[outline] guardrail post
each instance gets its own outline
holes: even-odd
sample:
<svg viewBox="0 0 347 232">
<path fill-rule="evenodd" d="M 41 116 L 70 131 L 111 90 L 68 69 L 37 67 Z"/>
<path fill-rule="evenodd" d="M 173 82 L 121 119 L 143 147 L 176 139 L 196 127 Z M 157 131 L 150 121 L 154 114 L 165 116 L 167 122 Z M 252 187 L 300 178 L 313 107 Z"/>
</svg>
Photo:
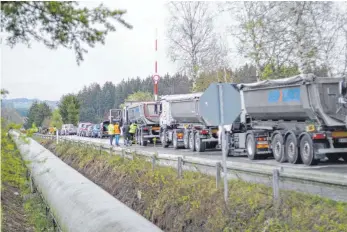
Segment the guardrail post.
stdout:
<svg viewBox="0 0 347 232">
<path fill-rule="evenodd" d="M 59 142 L 58 129 L 56 132 L 56 144 L 60 143 Z"/>
<path fill-rule="evenodd" d="M 152 157 L 151 155 L 152 167 L 153 172 L 155 168 L 155 166 L 156 158 L 154 154 Z"/>
<path fill-rule="evenodd" d="M 279 180 L 279 171 L 278 169 L 274 169 L 273 172 L 273 199 L 275 208 L 278 209 L 280 199 L 280 195 Z"/>
<path fill-rule="evenodd" d="M 220 187 L 221 177 L 221 169 L 222 167 L 221 162 L 217 162 L 216 165 L 216 188 L 219 188 Z"/>
<path fill-rule="evenodd" d="M 177 169 L 178 173 L 178 178 L 182 178 L 182 168 L 183 162 L 182 157 L 178 157 Z"/>
<path fill-rule="evenodd" d="M 99 149 L 99 153 L 101 156 L 102 152 L 102 145 L 100 143 Z"/>
</svg>

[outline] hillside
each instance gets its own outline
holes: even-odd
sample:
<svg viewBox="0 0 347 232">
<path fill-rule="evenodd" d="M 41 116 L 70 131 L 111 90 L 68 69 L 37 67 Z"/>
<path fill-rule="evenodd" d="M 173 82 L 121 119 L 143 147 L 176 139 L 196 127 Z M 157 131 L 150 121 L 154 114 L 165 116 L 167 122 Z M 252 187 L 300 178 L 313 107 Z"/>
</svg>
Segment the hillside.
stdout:
<svg viewBox="0 0 347 232">
<path fill-rule="evenodd" d="M 18 124 L 23 124 L 24 122 L 24 118 L 13 108 L 2 108 L 1 111 L 1 117 L 4 118 L 9 121 Z"/>
<path fill-rule="evenodd" d="M 49 106 L 52 109 L 56 109 L 58 106 L 58 101 L 41 100 L 37 99 L 20 98 L 17 98 L 13 99 L 3 99 L 2 102 L 2 108 L 7 108 L 7 109 L 11 108 L 16 110 L 20 116 L 24 117 L 27 116 L 28 111 L 31 106 L 35 101 L 42 102 L 46 102 Z"/>
</svg>

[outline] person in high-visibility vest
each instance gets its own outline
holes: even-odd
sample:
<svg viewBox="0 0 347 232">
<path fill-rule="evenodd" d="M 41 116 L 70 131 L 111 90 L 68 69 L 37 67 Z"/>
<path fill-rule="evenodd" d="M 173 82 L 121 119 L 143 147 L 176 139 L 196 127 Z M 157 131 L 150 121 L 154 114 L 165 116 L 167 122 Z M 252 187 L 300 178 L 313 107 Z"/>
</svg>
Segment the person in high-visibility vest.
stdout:
<svg viewBox="0 0 347 232">
<path fill-rule="evenodd" d="M 114 130 L 115 142 L 116 146 L 119 146 L 120 130 L 119 123 L 117 122 L 114 126 Z"/>
<path fill-rule="evenodd" d="M 108 126 L 108 133 L 110 140 L 110 145 L 113 146 L 114 132 L 114 126 L 111 122 Z"/>
<path fill-rule="evenodd" d="M 137 126 L 136 122 L 134 120 L 130 126 L 129 131 L 129 132 L 131 136 L 131 140 L 134 141 L 135 140 L 135 136 L 134 136 L 136 132 Z"/>
</svg>

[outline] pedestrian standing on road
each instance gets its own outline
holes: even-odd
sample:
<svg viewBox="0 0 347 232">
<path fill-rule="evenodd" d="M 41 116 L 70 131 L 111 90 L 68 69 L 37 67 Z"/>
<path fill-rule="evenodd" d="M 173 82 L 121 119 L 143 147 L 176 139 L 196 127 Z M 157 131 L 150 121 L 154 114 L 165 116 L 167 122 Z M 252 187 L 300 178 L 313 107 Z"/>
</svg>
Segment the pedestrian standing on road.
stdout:
<svg viewBox="0 0 347 232">
<path fill-rule="evenodd" d="M 128 126 L 127 122 L 125 122 L 122 129 L 123 129 L 123 133 L 124 145 L 127 146 L 128 146 L 129 142 L 129 124 Z"/>
<path fill-rule="evenodd" d="M 118 121 L 114 126 L 114 131 L 115 141 L 115 145 L 118 146 L 119 146 L 120 133 L 120 129 Z"/>
<path fill-rule="evenodd" d="M 114 132 L 114 126 L 111 122 L 108 126 L 108 133 L 110 140 L 110 145 L 113 146 Z"/>
</svg>

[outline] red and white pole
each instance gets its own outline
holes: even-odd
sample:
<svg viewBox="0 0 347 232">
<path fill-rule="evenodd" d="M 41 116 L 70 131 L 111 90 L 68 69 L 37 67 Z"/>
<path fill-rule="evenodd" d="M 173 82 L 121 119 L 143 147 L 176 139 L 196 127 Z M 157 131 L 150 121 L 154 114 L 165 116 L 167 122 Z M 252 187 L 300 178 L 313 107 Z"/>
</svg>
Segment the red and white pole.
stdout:
<svg viewBox="0 0 347 232">
<path fill-rule="evenodd" d="M 153 77 L 154 85 L 154 93 L 155 101 L 159 100 L 158 99 L 158 83 L 159 79 L 158 68 L 157 58 L 158 56 L 157 57 L 158 45 L 158 41 L 157 39 L 158 33 L 156 28 L 155 43 L 155 73 Z"/>
</svg>

